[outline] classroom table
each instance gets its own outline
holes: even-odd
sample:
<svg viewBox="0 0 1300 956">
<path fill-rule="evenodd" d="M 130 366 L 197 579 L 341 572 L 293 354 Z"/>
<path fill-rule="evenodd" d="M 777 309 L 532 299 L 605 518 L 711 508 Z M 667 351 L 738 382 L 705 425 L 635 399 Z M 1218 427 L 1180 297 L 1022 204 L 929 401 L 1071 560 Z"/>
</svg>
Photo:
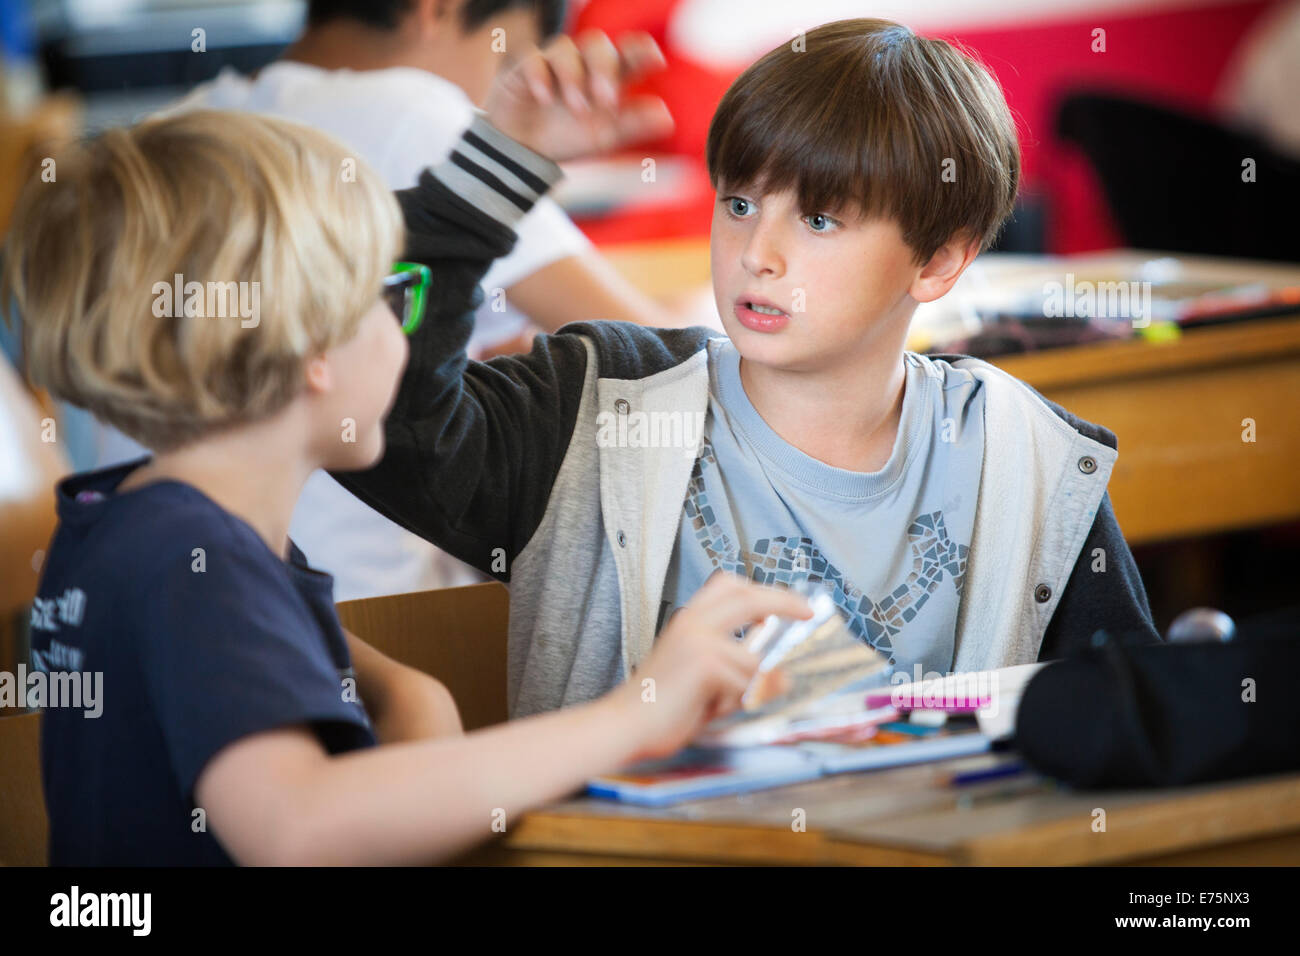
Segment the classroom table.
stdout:
<svg viewBox="0 0 1300 956">
<path fill-rule="evenodd" d="M 1176 341 L 1155 343 L 1140 339 L 1099 343 L 993 358 L 993 362 L 1081 417 L 1107 427 L 1117 435 L 1119 456 L 1108 487 L 1119 524 L 1131 546 L 1270 525 L 1300 519 L 1300 311 L 1293 315 L 1189 330 Z M 647 293 L 667 301 L 686 301 L 694 289 L 696 309 L 709 277 L 708 239 L 684 239 L 603 249 L 618 270 Z M 1096 273 L 1162 257 L 1162 253 L 1120 250 L 1065 257 L 988 254 L 977 260 L 987 282 L 1014 282 L 1043 271 Z M 1270 280 L 1300 285 L 1300 266 L 1178 255 L 1189 276 L 1238 281 Z M 1245 419 L 1255 422 L 1255 442 L 1242 441 Z"/>
<path fill-rule="evenodd" d="M 1300 773 L 1160 790 L 1076 792 L 1035 774 L 954 787 L 943 778 L 968 757 L 946 761 L 822 778 L 811 782 L 751 793 L 692 801 L 666 808 L 640 808 L 596 798 L 575 798 L 508 822 L 504 833 L 459 860 L 472 865 L 1216 865 L 1300 865 Z M 804 828 L 796 829 L 800 809 Z"/>
<path fill-rule="evenodd" d="M 1101 343 L 995 358 L 992 362 L 1031 385 L 1078 416 L 1109 428 L 1117 436 L 1119 456 L 1107 487 L 1121 528 L 1131 546 L 1284 523 L 1300 516 L 1300 314 L 1186 331 L 1178 341 L 1158 344 L 1136 341 Z M 1255 424 L 1254 442 L 1242 440 L 1247 419 Z"/>
</svg>

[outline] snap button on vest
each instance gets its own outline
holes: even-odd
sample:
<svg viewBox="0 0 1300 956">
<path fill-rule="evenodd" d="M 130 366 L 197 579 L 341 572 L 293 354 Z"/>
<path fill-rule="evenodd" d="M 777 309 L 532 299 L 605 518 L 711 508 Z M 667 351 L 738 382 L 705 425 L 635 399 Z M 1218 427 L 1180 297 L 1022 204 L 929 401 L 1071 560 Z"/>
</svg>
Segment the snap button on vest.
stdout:
<svg viewBox="0 0 1300 956">
<path fill-rule="evenodd" d="M 615 401 L 614 406 L 617 413 L 621 415 L 627 414 L 630 408 L 629 402 L 624 399 L 620 398 Z"/>
<path fill-rule="evenodd" d="M 1090 456 L 1084 456 L 1079 459 L 1077 464 L 1080 471 L 1085 474 L 1091 474 L 1095 471 L 1097 466 L 1095 459 Z"/>
<path fill-rule="evenodd" d="M 1051 588 L 1045 584 L 1041 584 L 1036 587 L 1034 594 L 1037 602 L 1041 603 L 1045 603 L 1051 598 L 1052 594 Z"/>
</svg>

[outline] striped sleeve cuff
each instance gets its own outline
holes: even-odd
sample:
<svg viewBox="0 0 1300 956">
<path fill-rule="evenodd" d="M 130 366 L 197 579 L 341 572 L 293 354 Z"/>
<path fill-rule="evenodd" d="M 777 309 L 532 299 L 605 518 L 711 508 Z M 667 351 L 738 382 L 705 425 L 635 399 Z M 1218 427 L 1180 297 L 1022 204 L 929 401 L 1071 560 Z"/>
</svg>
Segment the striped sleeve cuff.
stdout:
<svg viewBox="0 0 1300 956">
<path fill-rule="evenodd" d="M 470 125 L 457 142 L 448 158 L 432 168 L 433 175 L 454 192 L 503 225 L 513 228 L 551 186 L 560 180 L 564 174 L 558 165 L 508 137 L 490 124 L 483 112 L 476 112 Z"/>
</svg>

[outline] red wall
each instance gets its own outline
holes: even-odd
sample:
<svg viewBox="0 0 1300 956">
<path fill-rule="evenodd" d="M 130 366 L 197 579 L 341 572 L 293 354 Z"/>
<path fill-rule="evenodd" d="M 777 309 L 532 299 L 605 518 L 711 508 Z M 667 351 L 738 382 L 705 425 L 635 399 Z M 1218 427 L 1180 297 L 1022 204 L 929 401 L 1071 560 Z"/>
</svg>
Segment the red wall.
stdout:
<svg viewBox="0 0 1300 956">
<path fill-rule="evenodd" d="M 1279 0 L 1252 0 L 1248 2 L 1193 4 L 1136 14 L 1108 13 L 1052 21 L 929 33 L 959 43 L 980 57 L 1000 80 L 1019 123 L 1024 161 L 1023 192 L 1043 196 L 1049 205 L 1047 242 L 1051 251 L 1072 253 L 1119 244 L 1091 170 L 1081 156 L 1057 142 L 1052 134 L 1053 111 L 1063 91 L 1083 86 L 1108 88 L 1194 108 L 1207 108 L 1232 53 L 1250 26 Z M 638 154 L 665 150 L 698 159 L 702 171 L 704 144 L 713 110 L 736 73 L 709 70 L 675 56 L 664 35 L 674 0 L 593 0 L 575 17 L 574 31 L 596 26 L 614 35 L 626 29 L 643 29 L 655 36 L 669 59 L 669 69 L 644 85 L 665 98 L 678 124 L 674 134 L 664 141 L 637 149 Z M 579 223 L 596 242 L 707 233 L 713 202 L 697 200 L 679 207 Z M 1105 28 L 1107 53 L 1092 53 L 1092 30 Z"/>
</svg>

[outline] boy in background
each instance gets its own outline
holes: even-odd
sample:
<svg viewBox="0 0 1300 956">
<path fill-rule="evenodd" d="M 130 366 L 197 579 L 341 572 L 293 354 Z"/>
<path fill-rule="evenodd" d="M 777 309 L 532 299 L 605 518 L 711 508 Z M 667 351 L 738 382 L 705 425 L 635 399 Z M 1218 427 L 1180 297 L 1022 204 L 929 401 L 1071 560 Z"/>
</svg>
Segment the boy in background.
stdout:
<svg viewBox="0 0 1300 956">
<path fill-rule="evenodd" d="M 7 244 L 3 288 L 24 317 L 24 356 L 34 380 L 158 450 L 152 458 L 65 479 L 58 487 L 59 526 L 49 549 L 32 617 L 33 661 L 61 683 L 90 676 L 100 688 L 93 712 L 47 703 L 41 745 L 53 865 L 415 863 L 441 859 L 490 834 L 493 820 L 574 790 L 587 778 L 638 757 L 672 753 L 712 717 L 735 707 L 758 662 L 729 632 L 769 613 L 809 616 L 797 597 L 720 575 L 668 630 L 638 679 L 576 709 L 463 735 L 453 703 L 439 683 L 389 660 L 340 628 L 329 575 L 312 569 L 287 533 L 294 502 L 312 470 L 366 468 L 384 451 L 384 421 L 408 355 L 403 329 L 421 321 L 416 290 L 457 286 L 460 248 L 479 258 L 487 235 L 508 246 L 512 227 L 559 173 L 558 166 L 477 117 L 449 159 L 396 199 L 364 162 L 345 180 L 346 147 L 308 127 L 249 114 L 196 111 L 113 131 L 58 159 L 57 183 L 32 181 L 19 200 Z M 647 115 L 630 104 L 577 116 L 555 101 L 628 76 L 627 64 L 587 61 L 575 88 L 538 52 L 493 112 L 494 122 L 560 158 L 596 139 L 643 135 Z M 402 214 L 449 247 L 428 274 L 393 264 L 403 246 Z M 514 182 L 528 192 L 492 193 L 488 184 Z M 532 83 L 550 105 L 537 110 Z"/>
<path fill-rule="evenodd" d="M 711 237 L 712 280 L 728 341 L 702 330 L 651 330 L 623 323 L 576 324 L 538 340 L 528 356 L 466 362 L 471 317 L 443 321 L 414 336 L 411 364 L 388 425 L 388 451 L 377 469 L 339 478 L 363 500 L 471 564 L 511 583 L 509 706 L 516 717 L 586 700 L 617 684 L 652 651 L 656 631 L 716 569 L 783 586 L 806 579 L 829 588 L 852 629 L 908 678 L 1034 662 L 1087 646 L 1098 629 L 1142 641 L 1158 641 L 1138 572 L 1111 509 L 1105 486 L 1116 458 L 1114 434 L 1067 412 L 992 365 L 967 356 L 920 356 L 902 347 L 913 309 L 946 293 L 1012 212 L 1021 163 L 1014 122 L 994 77 L 955 47 L 887 21 L 863 19 L 828 23 L 756 61 L 728 90 L 711 124 L 706 161 L 718 194 Z"/>
</svg>

